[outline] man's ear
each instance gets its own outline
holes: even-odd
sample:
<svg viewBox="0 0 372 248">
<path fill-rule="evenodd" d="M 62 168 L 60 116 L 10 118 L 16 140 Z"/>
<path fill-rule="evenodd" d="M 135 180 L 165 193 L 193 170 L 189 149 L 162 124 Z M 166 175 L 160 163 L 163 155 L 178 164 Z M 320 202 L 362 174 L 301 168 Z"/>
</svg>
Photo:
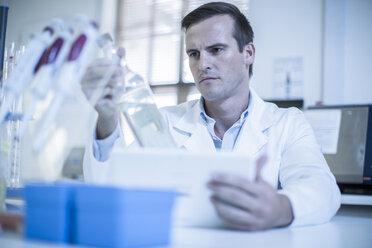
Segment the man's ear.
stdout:
<svg viewBox="0 0 372 248">
<path fill-rule="evenodd" d="M 251 42 L 244 46 L 243 54 L 244 53 L 245 62 L 248 66 L 252 64 L 253 64 L 255 57 L 255 47 L 253 43 Z"/>
</svg>

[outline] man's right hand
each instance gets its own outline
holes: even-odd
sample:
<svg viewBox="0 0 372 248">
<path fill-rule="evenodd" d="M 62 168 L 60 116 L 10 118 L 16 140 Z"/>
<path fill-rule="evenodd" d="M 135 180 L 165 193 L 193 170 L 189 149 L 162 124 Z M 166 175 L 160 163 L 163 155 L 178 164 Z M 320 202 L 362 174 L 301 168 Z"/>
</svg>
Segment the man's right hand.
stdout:
<svg viewBox="0 0 372 248">
<path fill-rule="evenodd" d="M 124 92 L 124 88 L 123 71 L 118 61 L 112 59 L 108 59 L 99 59 L 93 62 L 88 68 L 81 83 L 82 90 L 90 103 L 91 103 L 98 113 L 97 127 L 96 130 L 98 139 L 103 139 L 109 136 L 115 129 L 119 119 L 118 101 Z"/>
</svg>

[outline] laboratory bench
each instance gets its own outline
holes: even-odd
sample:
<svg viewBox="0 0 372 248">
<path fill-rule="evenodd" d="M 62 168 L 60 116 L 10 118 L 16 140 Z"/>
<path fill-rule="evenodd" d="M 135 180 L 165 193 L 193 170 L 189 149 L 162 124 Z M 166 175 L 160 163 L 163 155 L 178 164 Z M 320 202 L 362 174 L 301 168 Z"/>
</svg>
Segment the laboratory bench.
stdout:
<svg viewBox="0 0 372 248">
<path fill-rule="evenodd" d="M 212 248 L 227 247 L 231 248 L 248 247 L 274 247 L 278 248 L 282 247 L 291 248 L 289 247 L 313 248 L 317 247 L 338 248 L 346 247 L 355 248 L 372 247 L 372 241 L 371 237 L 372 231 L 372 206 L 367 206 L 343 205 L 329 223 L 303 227 L 291 227 L 280 228 L 263 231 L 250 232 L 230 230 L 218 229 L 195 228 L 177 227 L 172 229 L 170 248 Z M 30 241 L 22 239 L 21 235 L 7 232 L 2 232 L 0 235 L 0 248 L 53 247 L 80 247 L 82 246 L 66 245 L 34 241 Z"/>
</svg>

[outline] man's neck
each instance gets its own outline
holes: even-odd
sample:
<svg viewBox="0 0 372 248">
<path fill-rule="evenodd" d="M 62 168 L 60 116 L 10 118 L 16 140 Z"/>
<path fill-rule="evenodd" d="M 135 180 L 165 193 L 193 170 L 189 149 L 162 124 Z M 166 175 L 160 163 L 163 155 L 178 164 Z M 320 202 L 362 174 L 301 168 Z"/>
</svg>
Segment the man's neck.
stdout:
<svg viewBox="0 0 372 248">
<path fill-rule="evenodd" d="M 234 99 L 230 98 L 218 103 L 214 102 L 209 102 L 204 99 L 204 107 L 207 114 L 216 121 L 214 128 L 215 134 L 222 140 L 225 133 L 234 123 L 240 119 L 241 115 L 248 107 L 250 94 L 247 92 L 246 97 L 242 97 Z"/>
</svg>

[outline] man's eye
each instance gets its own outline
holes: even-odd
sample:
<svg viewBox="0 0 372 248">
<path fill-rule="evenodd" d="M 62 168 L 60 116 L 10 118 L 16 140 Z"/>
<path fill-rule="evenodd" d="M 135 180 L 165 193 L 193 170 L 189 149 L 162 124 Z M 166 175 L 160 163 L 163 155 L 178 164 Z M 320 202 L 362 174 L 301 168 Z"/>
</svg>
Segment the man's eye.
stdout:
<svg viewBox="0 0 372 248">
<path fill-rule="evenodd" d="M 196 52 L 191 52 L 187 55 L 190 57 L 197 57 L 198 55 L 198 53 Z"/>
<path fill-rule="evenodd" d="M 214 47 L 216 48 L 212 48 L 211 50 L 213 54 L 218 54 L 222 52 L 223 50 L 223 48 L 219 47 Z"/>
</svg>

